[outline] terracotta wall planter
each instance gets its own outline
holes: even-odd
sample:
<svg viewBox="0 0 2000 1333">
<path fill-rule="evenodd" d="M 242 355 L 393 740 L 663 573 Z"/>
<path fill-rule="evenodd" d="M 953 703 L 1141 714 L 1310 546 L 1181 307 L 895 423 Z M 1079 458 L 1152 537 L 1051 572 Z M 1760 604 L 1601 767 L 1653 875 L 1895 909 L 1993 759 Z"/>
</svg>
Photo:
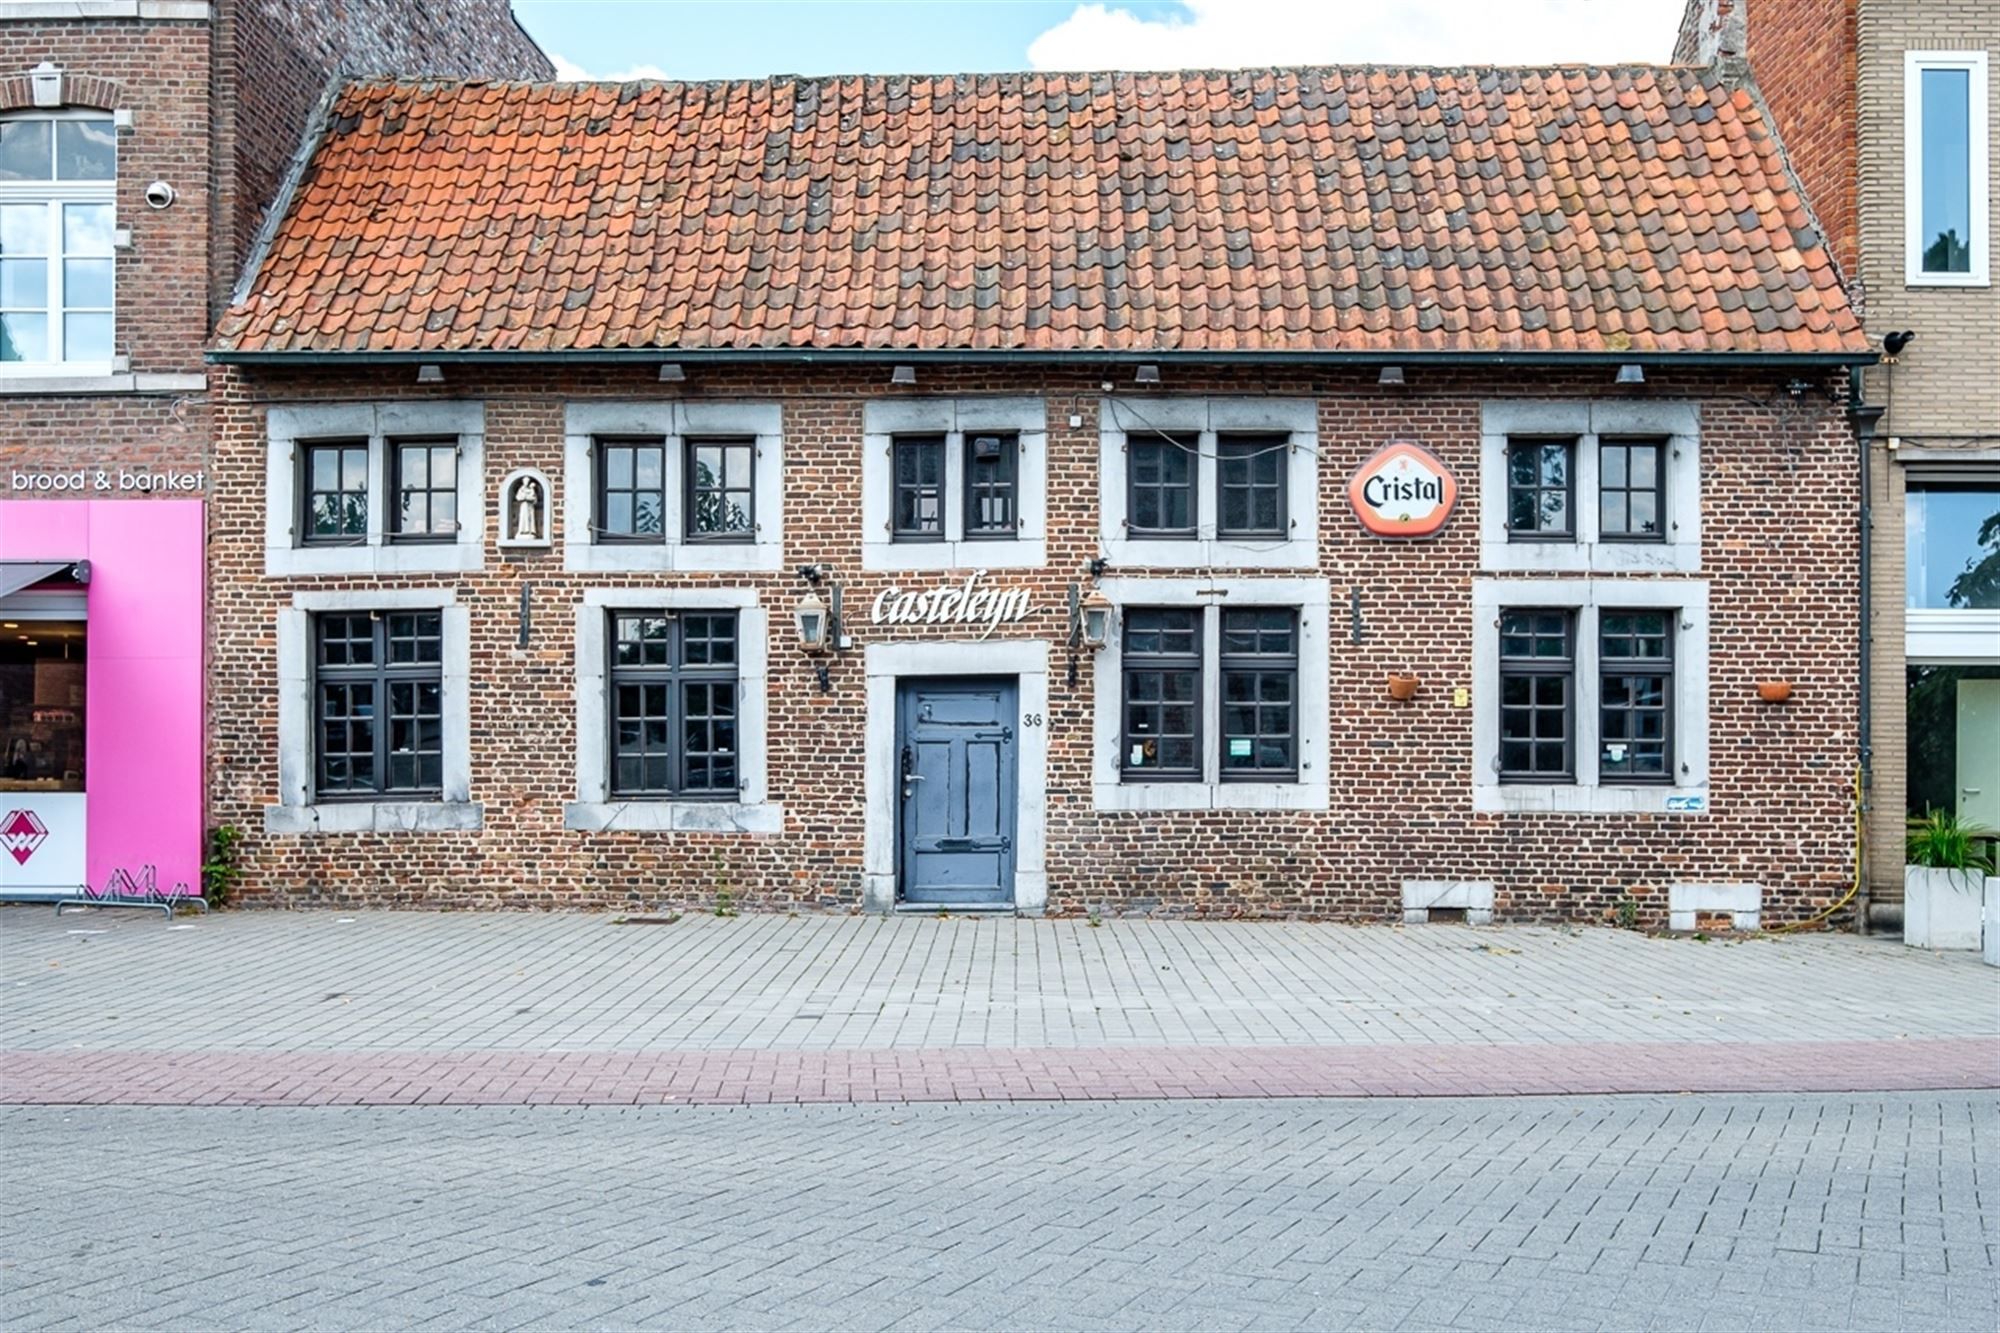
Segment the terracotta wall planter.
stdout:
<svg viewBox="0 0 2000 1333">
<path fill-rule="evenodd" d="M 1390 697 L 1399 702 L 1411 700 L 1417 692 L 1420 682 L 1416 675 L 1391 673 L 1387 678 Z"/>
<path fill-rule="evenodd" d="M 1759 681 L 1756 687 L 1758 696 L 1763 702 L 1776 704 L 1786 702 L 1792 697 L 1793 689 L 1790 681 L 1780 680 Z"/>
</svg>

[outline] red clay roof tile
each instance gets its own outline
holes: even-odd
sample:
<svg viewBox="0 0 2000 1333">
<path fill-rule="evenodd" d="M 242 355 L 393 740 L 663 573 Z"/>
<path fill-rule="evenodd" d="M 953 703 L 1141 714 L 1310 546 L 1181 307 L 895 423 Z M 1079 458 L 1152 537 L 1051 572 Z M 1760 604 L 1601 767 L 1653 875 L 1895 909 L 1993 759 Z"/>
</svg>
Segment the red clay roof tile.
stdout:
<svg viewBox="0 0 2000 1333">
<path fill-rule="evenodd" d="M 246 299 L 223 318 L 220 346 L 248 352 L 779 348 L 1182 351 L 1684 351 L 1865 353 L 1867 347 L 1827 252 L 1753 100 L 1688 67 L 1606 69 L 1350 69 L 559 85 L 360 82 L 344 90 Z"/>
</svg>

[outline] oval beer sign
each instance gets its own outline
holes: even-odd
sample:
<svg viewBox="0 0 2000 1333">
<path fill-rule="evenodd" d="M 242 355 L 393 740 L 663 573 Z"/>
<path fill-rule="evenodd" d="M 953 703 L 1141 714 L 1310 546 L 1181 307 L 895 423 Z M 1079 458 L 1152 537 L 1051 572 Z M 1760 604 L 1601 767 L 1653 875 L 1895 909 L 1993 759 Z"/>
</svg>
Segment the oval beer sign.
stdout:
<svg viewBox="0 0 2000 1333">
<path fill-rule="evenodd" d="M 1396 538 L 1424 538 L 1436 534 L 1448 520 L 1457 500 L 1458 487 L 1454 476 L 1432 452 L 1412 442 L 1392 442 L 1369 459 L 1354 475 L 1347 486 L 1349 502 L 1364 528 L 1376 536 Z"/>
</svg>

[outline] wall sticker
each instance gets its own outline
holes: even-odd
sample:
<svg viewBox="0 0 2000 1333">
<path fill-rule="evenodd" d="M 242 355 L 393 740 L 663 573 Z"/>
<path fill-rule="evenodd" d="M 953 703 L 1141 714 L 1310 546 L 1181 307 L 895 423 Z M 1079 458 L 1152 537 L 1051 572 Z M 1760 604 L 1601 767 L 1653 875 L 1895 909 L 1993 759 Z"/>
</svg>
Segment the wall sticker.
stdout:
<svg viewBox="0 0 2000 1333">
<path fill-rule="evenodd" d="M 1391 442 L 1362 465 L 1348 483 L 1349 502 L 1364 528 L 1375 536 L 1410 539 L 1431 537 L 1444 527 L 1455 506 L 1459 490 L 1454 476 L 1435 454 L 1412 441 Z"/>
</svg>

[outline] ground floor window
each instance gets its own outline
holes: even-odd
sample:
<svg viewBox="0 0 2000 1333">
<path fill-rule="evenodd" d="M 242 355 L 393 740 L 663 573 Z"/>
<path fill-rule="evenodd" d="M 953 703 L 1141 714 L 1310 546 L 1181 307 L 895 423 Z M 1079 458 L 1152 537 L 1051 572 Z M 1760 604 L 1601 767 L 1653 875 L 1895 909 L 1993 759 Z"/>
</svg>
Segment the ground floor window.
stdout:
<svg viewBox="0 0 2000 1333">
<path fill-rule="evenodd" d="M 85 791 L 85 725 L 86 627 L 83 621 L 31 620 L 0 616 L 0 792 L 75 793 Z"/>
<path fill-rule="evenodd" d="M 330 612 L 315 616 L 315 671 L 316 791 L 322 799 L 407 795 L 433 795 L 441 791 L 443 763 L 442 613 L 436 610 L 390 612 Z"/>
<path fill-rule="evenodd" d="M 609 789 L 617 796 L 683 796 L 733 800 L 738 790 L 738 617 L 733 611 L 612 612 L 611 616 L 610 707 L 613 736 Z"/>
<path fill-rule="evenodd" d="M 1934 810 L 1952 813 L 1964 821 L 2000 831 L 2000 664 L 1976 665 L 1914 665 L 1908 668 L 1907 755 L 1907 812 L 1918 817 Z"/>
</svg>

